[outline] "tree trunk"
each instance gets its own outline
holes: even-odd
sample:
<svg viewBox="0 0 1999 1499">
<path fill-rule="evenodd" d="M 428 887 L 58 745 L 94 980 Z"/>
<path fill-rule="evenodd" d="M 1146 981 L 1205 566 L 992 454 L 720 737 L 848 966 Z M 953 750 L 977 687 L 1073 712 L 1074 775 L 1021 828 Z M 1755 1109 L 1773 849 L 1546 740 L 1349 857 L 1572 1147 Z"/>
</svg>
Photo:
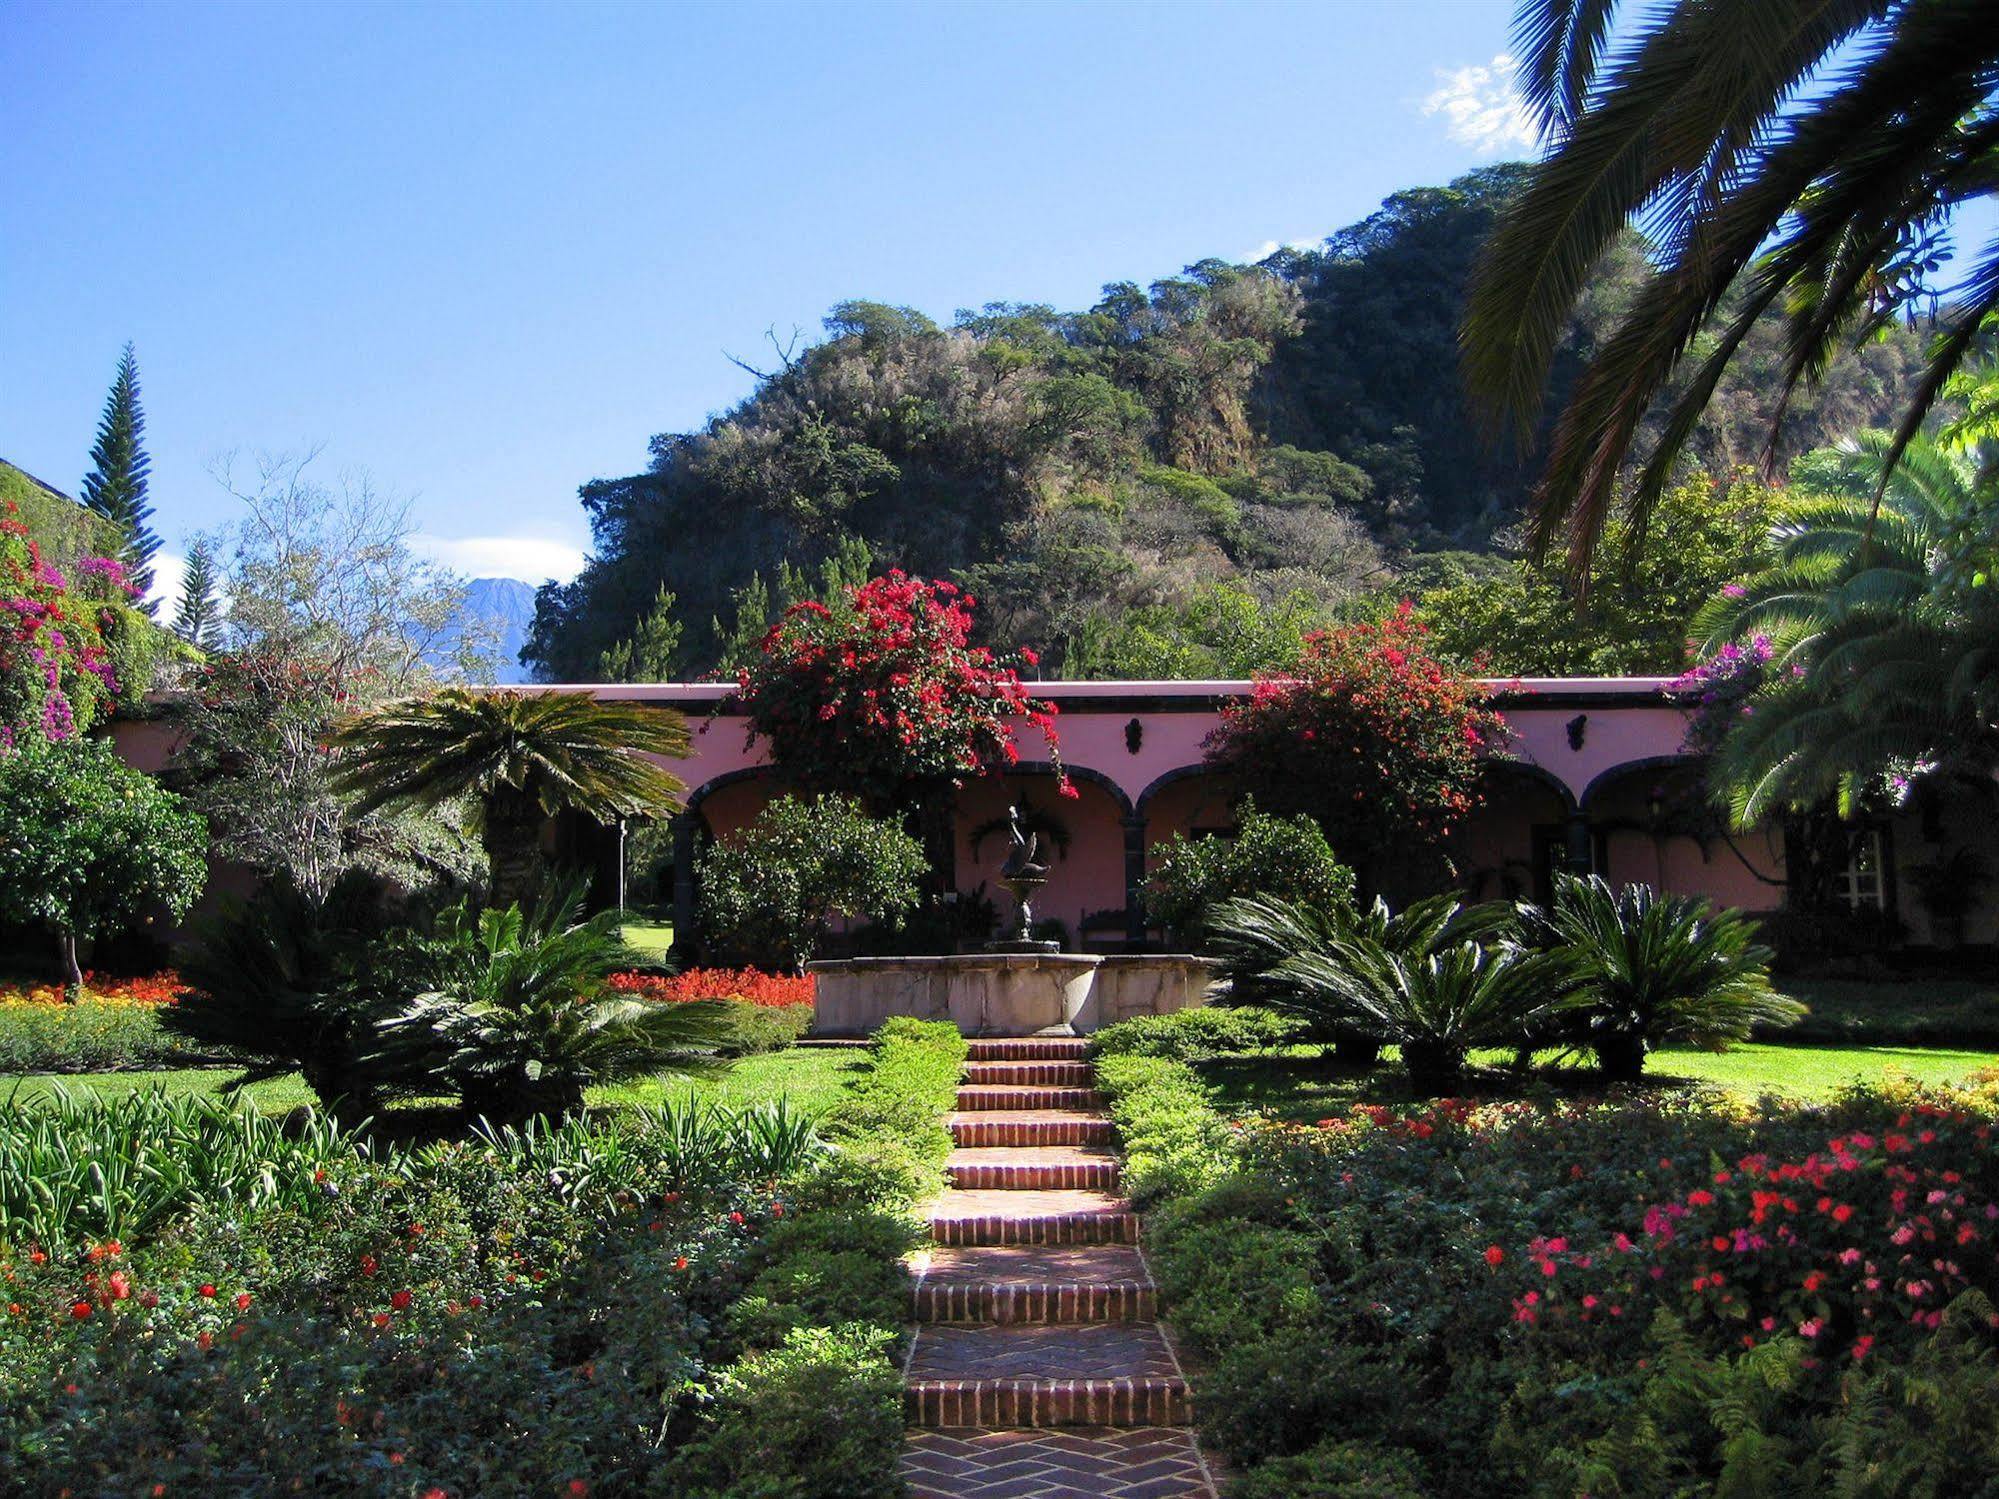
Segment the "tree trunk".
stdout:
<svg viewBox="0 0 1999 1499">
<path fill-rule="evenodd" d="M 1644 1036 L 1612 1033 L 1599 1035 L 1593 1045 L 1600 1069 L 1607 1079 L 1616 1082 L 1634 1082 L 1641 1077 L 1648 1050 Z"/>
<path fill-rule="evenodd" d="M 1374 1066 L 1378 1059 L 1383 1044 L 1379 1039 L 1356 1032 L 1346 1031 L 1336 1036 L 1333 1047 L 1333 1055 L 1336 1062 L 1344 1066 L 1367 1068 Z"/>
<path fill-rule="evenodd" d="M 1405 1042 L 1402 1047 L 1402 1056 L 1409 1075 L 1412 1090 L 1418 1097 L 1436 1097 L 1456 1092 L 1461 1084 L 1466 1054 L 1460 1047 L 1434 1042 Z"/>
<path fill-rule="evenodd" d="M 78 958 L 78 944 L 75 932 L 66 929 L 59 934 L 59 940 L 64 977 L 66 1002 L 73 1005 L 79 1002 L 82 996 L 84 977 Z"/>
<path fill-rule="evenodd" d="M 494 908 L 530 902 L 539 891 L 544 870 L 539 843 L 545 818 L 535 797 L 505 786 L 488 796 L 483 810 L 482 845 L 488 861 L 489 875 L 488 906 Z"/>
</svg>

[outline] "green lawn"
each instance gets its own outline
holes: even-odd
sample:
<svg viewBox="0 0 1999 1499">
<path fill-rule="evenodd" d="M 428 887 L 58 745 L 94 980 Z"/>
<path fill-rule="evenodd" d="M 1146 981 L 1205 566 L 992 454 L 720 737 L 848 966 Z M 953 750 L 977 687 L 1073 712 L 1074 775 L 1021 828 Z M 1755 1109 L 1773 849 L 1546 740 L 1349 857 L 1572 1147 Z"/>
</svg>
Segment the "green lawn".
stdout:
<svg viewBox="0 0 1999 1499">
<path fill-rule="evenodd" d="M 1999 985 L 1969 979 L 1932 979 L 1872 980 L 1791 978 L 1778 981 L 1778 988 L 1809 1006 L 1810 1013 L 1801 1023 L 1769 1039 L 1843 1045 L 1931 1045 L 1999 1049 Z"/>
<path fill-rule="evenodd" d="M 716 1078 L 695 1080 L 664 1078 L 592 1090 L 591 1103 L 615 1108 L 695 1095 L 733 1108 L 784 1096 L 794 1108 L 817 1114 L 833 1103 L 858 1076 L 866 1055 L 862 1048 L 793 1048 L 742 1059 Z M 174 1092 L 217 1093 L 235 1073 L 229 1069 L 25 1076 L 0 1082 L 0 1104 L 43 1096 L 59 1086 L 73 1093 L 87 1090 L 109 1098 L 160 1085 Z M 251 1085 L 246 1094 L 268 1113 L 315 1102 L 312 1094 L 296 1075 Z"/>
<path fill-rule="evenodd" d="M 621 927 L 624 942 L 656 960 L 663 960 L 674 941 L 674 928 L 669 924 L 629 919 Z"/>
<path fill-rule="evenodd" d="M 1893 1073 L 1928 1084 L 1961 1083 L 1999 1066 L 1999 1052 L 1895 1047 L 1783 1046 L 1751 1043 L 1720 1054 L 1677 1048 L 1656 1053 L 1647 1066 L 1647 1080 L 1656 1087 L 1715 1086 L 1750 1098 L 1766 1091 L 1803 1099 L 1826 1098 L 1852 1083 L 1883 1080 Z M 1217 1059 L 1196 1068 L 1216 1089 L 1219 1106 L 1231 1113 L 1265 1112 L 1284 1119 L 1308 1122 L 1345 1113 L 1355 1103 L 1394 1103 L 1408 1101 L 1391 1048 L 1380 1067 L 1366 1071 L 1342 1067 L 1312 1047 L 1294 1047 L 1272 1054 Z M 1510 1052 L 1479 1053 L 1473 1059 L 1490 1069 L 1478 1077 L 1478 1093 L 1528 1092 L 1555 1084 L 1587 1084 L 1590 1074 L 1578 1067 L 1573 1073 L 1544 1071 L 1521 1079 L 1501 1070 L 1511 1058 Z"/>
</svg>

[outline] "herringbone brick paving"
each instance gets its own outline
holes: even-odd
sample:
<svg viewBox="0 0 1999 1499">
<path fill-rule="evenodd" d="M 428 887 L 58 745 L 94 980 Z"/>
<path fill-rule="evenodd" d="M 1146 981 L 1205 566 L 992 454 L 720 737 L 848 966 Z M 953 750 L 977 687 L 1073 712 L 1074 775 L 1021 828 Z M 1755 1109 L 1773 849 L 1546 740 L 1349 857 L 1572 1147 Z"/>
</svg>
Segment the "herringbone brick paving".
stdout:
<svg viewBox="0 0 1999 1499">
<path fill-rule="evenodd" d="M 932 1248 L 914 1257 L 911 1309 L 918 1326 L 905 1369 L 905 1405 L 911 1428 L 902 1465 L 915 1499 L 1216 1499 L 1217 1486 L 1192 1437 L 1187 1383 L 1172 1344 L 1156 1321 L 1156 1292 L 1138 1245 L 1139 1218 L 1120 1195 L 1112 1129 L 1080 1038 L 1042 1037 L 975 1040 L 950 1126 L 956 1148 L 947 1166 L 953 1186 L 932 1206 Z"/>
</svg>

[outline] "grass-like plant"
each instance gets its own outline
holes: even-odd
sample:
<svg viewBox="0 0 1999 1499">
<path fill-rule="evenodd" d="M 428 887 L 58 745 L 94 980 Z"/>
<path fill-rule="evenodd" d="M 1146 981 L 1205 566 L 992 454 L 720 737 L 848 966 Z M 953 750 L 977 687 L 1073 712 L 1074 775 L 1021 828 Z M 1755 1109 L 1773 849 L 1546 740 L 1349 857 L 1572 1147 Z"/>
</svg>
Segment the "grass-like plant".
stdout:
<svg viewBox="0 0 1999 1499">
<path fill-rule="evenodd" d="M 1738 910 L 1713 908 L 1706 900 L 1657 894 L 1649 885 L 1633 884 L 1614 891 L 1601 876 L 1559 878 L 1554 906 L 1535 917 L 1566 958 L 1576 987 L 1562 1006 L 1582 1020 L 1584 1037 L 1607 1077 L 1624 1081 L 1639 1077 L 1648 1053 L 1664 1043 L 1677 1042 L 1713 1049 L 1747 1039 L 1754 1027 L 1792 1024 L 1806 1013 L 1803 1005 L 1772 990 L 1769 979 L 1770 950 L 1757 943 L 1755 923 Z"/>
</svg>

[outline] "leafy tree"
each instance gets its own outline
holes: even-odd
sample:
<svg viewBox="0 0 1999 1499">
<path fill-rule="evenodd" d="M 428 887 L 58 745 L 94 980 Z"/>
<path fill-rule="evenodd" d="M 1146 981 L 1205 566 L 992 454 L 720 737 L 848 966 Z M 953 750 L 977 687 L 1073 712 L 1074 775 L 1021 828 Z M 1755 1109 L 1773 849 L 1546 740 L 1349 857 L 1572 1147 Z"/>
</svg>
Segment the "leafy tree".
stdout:
<svg viewBox="0 0 1999 1499">
<path fill-rule="evenodd" d="M 1317 824 L 1309 816 L 1275 817 L 1258 811 L 1252 798 L 1246 798 L 1237 810 L 1237 826 L 1229 836 L 1207 835 L 1191 839 L 1177 834 L 1161 859 L 1146 895 L 1147 916 L 1196 948 L 1204 945 L 1210 913 L 1227 901 L 1258 894 L 1323 910 L 1351 909 L 1355 885 L 1353 872 L 1340 863 Z"/>
<path fill-rule="evenodd" d="M 115 933 L 162 906 L 177 920 L 199 895 L 206 878 L 206 831 L 202 818 L 146 774 L 126 765 L 105 740 L 71 740 L 27 745 L 0 755 L 0 850 L 8 875 L 0 884 L 0 919 L 46 929 L 58 940 L 69 998 L 78 998 L 84 981 L 78 955 L 79 943 Z"/>
<path fill-rule="evenodd" d="M 1616 1081 L 1636 1080 L 1650 1051 L 1673 1041 L 1717 1050 L 1749 1038 L 1755 1027 L 1795 1023 L 1805 1007 L 1772 991 L 1769 981 L 1770 950 L 1755 942 L 1756 923 L 1737 910 L 1715 911 L 1706 900 L 1659 895 L 1642 883 L 1614 890 L 1600 876 L 1559 878 L 1553 908 L 1528 913 L 1530 925 L 1544 927 L 1551 948 L 1564 954 L 1573 988 L 1563 1005 L 1580 1019 L 1584 1043 L 1594 1051 L 1605 1074 Z"/>
<path fill-rule="evenodd" d="M 767 806 L 754 821 L 706 850 L 699 863 L 701 935 L 704 943 L 740 961 L 776 969 L 801 969 L 823 942 L 830 920 L 837 916 L 889 922 L 915 907 L 926 864 L 921 844 L 893 822 L 871 817 L 853 800 L 835 795 L 801 799 L 784 795 Z"/>
<path fill-rule="evenodd" d="M 1321 827 L 1335 852 L 1358 872 L 1363 889 L 1379 889 L 1388 880 L 1435 878 L 1440 839 L 1476 803 L 1482 757 L 1505 733 L 1497 717 L 1478 703 L 1478 686 L 1429 654 L 1425 628 L 1406 604 L 1385 622 L 1350 626 L 1310 636 L 1298 668 L 1284 676 L 1259 679 L 1248 702 L 1229 709 L 1207 743 L 1208 762 L 1272 814 L 1308 814 Z"/>
<path fill-rule="evenodd" d="M 1685 661 L 1696 615 L 1726 584 L 1770 560 L 1770 527 L 1778 512 L 1778 499 L 1769 489 L 1743 475 L 1725 487 L 1696 472 L 1667 490 L 1644 529 L 1613 520 L 1586 586 L 1578 589 L 1559 563 L 1521 558 L 1502 577 L 1471 580 L 1424 592 L 1417 603 L 1438 653 L 1490 673 L 1535 676 L 1660 674 L 1678 672 Z"/>
<path fill-rule="evenodd" d="M 119 559 L 124 562 L 141 599 L 151 589 L 152 577 L 151 561 L 159 549 L 159 539 L 149 527 L 152 513 L 147 494 L 150 462 L 143 445 L 144 423 L 133 344 L 126 343 L 91 452 L 93 468 L 82 483 L 83 504 L 116 527 L 121 540 Z"/>
<path fill-rule="evenodd" d="M 1963 283 L 1947 291 L 1933 284 L 1939 243 L 1964 205 L 1992 197 L 1994 74 L 1999 37 L 1984 6 L 1941 0 L 1829 7 L 1806 0 L 1684 0 L 1648 18 L 1613 46 L 1615 3 L 1526 0 L 1519 14 L 1526 96 L 1549 136 L 1549 151 L 1486 245 L 1464 320 L 1465 372 L 1478 404 L 1522 438 L 1532 433 L 1568 319 L 1628 221 L 1642 214 L 1655 252 L 1628 309 L 1583 370 L 1557 416 L 1533 524 L 1537 541 L 1567 531 L 1576 564 L 1589 560 L 1617 497 L 1618 474 L 1649 411 L 1693 355 L 1650 458 L 1623 503 L 1638 518 L 1651 512 L 1721 376 L 1767 311 L 1782 308 L 1787 320 L 1781 391 L 1819 373 L 1840 346 L 1920 304 L 1935 308 L 1936 335 L 1886 454 L 1890 471 L 1999 300 L 1999 247 L 1986 246 Z"/>
<path fill-rule="evenodd" d="M 454 814 L 419 817 L 359 813 L 333 787 L 326 743 L 339 721 L 387 700 L 420 691 L 440 673 L 471 673 L 483 665 L 476 650 L 453 662 L 445 650 L 464 608 L 464 580 L 415 554 L 409 505 L 359 473 L 321 484 L 311 454 L 259 457 L 246 479 L 234 465 L 223 465 L 217 479 L 243 504 L 244 518 L 215 541 L 217 566 L 227 569 L 228 645 L 191 673 L 168 705 L 181 741 L 167 774 L 208 818 L 219 852 L 262 873 L 284 870 L 307 895 L 323 899 L 348 868 L 364 868 L 406 885 L 463 884 L 475 866 Z"/>
<path fill-rule="evenodd" d="M 1265 604 L 1238 582 L 1206 584 L 1179 607 L 1161 605 L 1131 610 L 1110 630 L 1089 674 L 1138 679 L 1244 679 L 1261 672 L 1281 672 L 1296 663 L 1304 649 L 1307 636 L 1328 623 L 1323 609 L 1298 590 Z"/>
<path fill-rule="evenodd" d="M 639 619 L 631 636 L 604 652 L 600 659 L 599 678 L 608 682 L 659 682 L 673 679 L 679 656 L 682 627 L 673 614 L 675 596 L 662 585 L 650 610 Z"/>
<path fill-rule="evenodd" d="M 191 547 L 186 560 L 181 591 L 173 626 L 183 640 L 202 651 L 213 651 L 220 645 L 223 622 L 217 571 L 212 551 L 206 542 L 197 540 Z"/>
<path fill-rule="evenodd" d="M 683 719 L 670 709 L 601 700 L 575 693 L 444 688 L 424 697 L 389 705 L 347 724 L 334 738 L 342 757 L 332 783 L 337 791 L 356 797 L 358 813 L 391 807 L 430 809 L 470 796 L 481 804 L 480 837 L 488 865 L 490 903 L 496 907 L 519 903 L 534 893 L 542 877 L 541 835 L 546 820 L 567 809 L 606 823 L 625 816 L 657 816 L 674 808 L 684 786 L 649 756 L 684 757 L 690 744 Z"/>
</svg>

